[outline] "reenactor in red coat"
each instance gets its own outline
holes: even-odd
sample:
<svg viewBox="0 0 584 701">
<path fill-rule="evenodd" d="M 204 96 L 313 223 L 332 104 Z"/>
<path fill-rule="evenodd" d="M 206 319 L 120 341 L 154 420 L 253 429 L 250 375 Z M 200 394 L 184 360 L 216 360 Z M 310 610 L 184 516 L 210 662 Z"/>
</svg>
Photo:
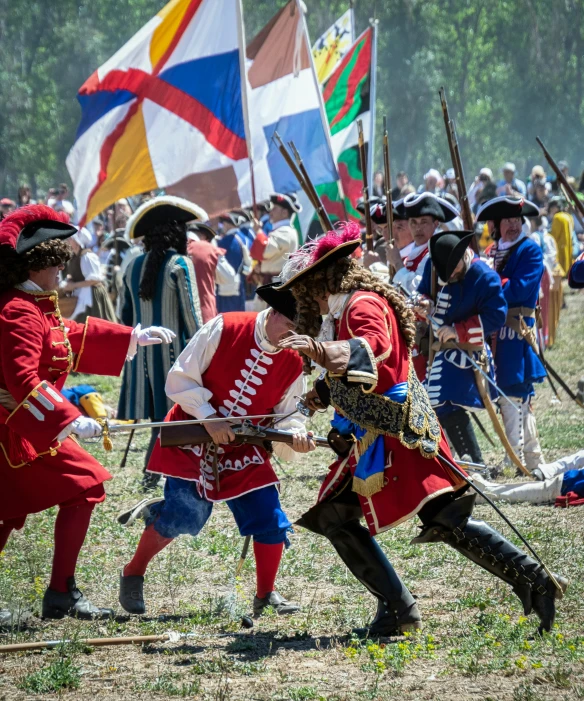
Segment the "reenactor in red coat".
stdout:
<svg viewBox="0 0 584 701">
<path fill-rule="evenodd" d="M 91 317 L 83 324 L 62 318 L 58 304 L 59 274 L 73 253 L 66 240 L 78 230 L 68 224 L 68 216 L 43 205 L 29 205 L 5 217 L 0 224 L 0 551 L 4 548 L 12 531 L 21 529 L 28 515 L 59 505 L 54 534 L 54 556 L 50 583 L 43 597 L 42 614 L 44 618 L 61 618 L 66 615 L 88 618 L 112 616 L 114 611 L 94 606 L 77 588 L 74 578 L 77 560 L 87 532 L 94 507 L 105 499 L 103 483 L 112 478 L 107 470 L 74 439 L 98 436 L 102 429 L 99 423 L 83 415 L 61 392 L 70 371 L 119 376 L 127 357 L 132 357 L 138 345 L 167 342 L 174 336 L 171 331 L 157 327 L 135 329 Z"/>
</svg>

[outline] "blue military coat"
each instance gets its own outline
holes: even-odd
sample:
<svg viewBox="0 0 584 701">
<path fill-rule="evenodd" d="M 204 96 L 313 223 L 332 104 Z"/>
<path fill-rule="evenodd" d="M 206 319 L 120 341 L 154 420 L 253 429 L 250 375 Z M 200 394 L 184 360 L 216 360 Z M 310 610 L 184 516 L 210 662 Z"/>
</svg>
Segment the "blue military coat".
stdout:
<svg viewBox="0 0 584 701">
<path fill-rule="evenodd" d="M 486 340 L 504 325 L 507 312 L 507 306 L 503 293 L 499 276 L 486 264 L 476 256 L 462 281 L 448 284 L 439 289 L 436 300 L 436 307 L 433 317 L 437 324 L 453 326 L 457 332 L 459 342 L 476 346 L 476 350 L 469 351 L 476 362 L 485 354 L 488 362 L 487 371 L 493 380 L 494 374 L 491 352 Z M 426 383 L 431 402 L 438 415 L 442 416 L 461 407 L 470 410 L 479 410 L 484 408 L 475 380 L 473 367 L 465 353 L 454 348 L 437 352 Z M 431 291 L 431 265 L 426 265 L 418 292 L 429 296 Z M 492 399 L 496 398 L 496 393 L 489 384 Z"/>
<path fill-rule="evenodd" d="M 510 396 L 525 399 L 534 394 L 533 383 L 543 382 L 546 372 L 538 356 L 526 340 L 522 338 L 509 326 L 505 325 L 500 330 L 496 341 L 495 354 L 495 363 L 498 383 L 502 390 Z M 528 237 L 524 237 L 512 248 L 509 256 L 499 273 L 502 279 L 503 291 L 509 309 L 520 307 L 535 309 L 538 301 L 541 281 L 544 270 L 542 250 L 537 243 Z M 535 318 L 523 318 L 528 327 L 534 327 Z"/>
</svg>

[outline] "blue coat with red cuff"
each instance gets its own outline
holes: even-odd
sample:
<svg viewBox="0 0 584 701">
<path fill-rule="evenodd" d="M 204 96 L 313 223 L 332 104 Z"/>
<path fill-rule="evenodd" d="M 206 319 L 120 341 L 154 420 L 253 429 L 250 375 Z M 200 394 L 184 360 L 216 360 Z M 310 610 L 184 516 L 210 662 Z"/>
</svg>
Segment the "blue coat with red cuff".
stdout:
<svg viewBox="0 0 584 701">
<path fill-rule="evenodd" d="M 27 292 L 13 289 L 0 296 L 0 521 L 20 518 L 67 501 L 111 478 L 110 474 L 70 436 L 61 442 L 56 439 L 66 427 L 80 415 L 80 411 L 60 393 L 70 371 L 106 375 L 120 375 L 127 354 L 132 328 L 90 317 L 85 324 L 63 319 L 59 311 L 56 292 Z"/>
<path fill-rule="evenodd" d="M 546 372 L 541 360 L 526 340 L 518 335 L 516 331 L 506 324 L 500 330 L 496 340 L 495 361 L 498 384 L 503 391 L 510 396 L 526 399 L 534 393 L 533 383 L 543 382 Z M 534 310 L 538 302 L 541 280 L 544 272 L 543 255 L 538 243 L 525 236 L 512 249 L 504 265 L 499 271 L 502 282 L 503 291 L 509 310 L 521 307 Z M 524 317 L 524 322 L 529 327 L 535 326 L 535 318 Z"/>
<path fill-rule="evenodd" d="M 436 353 L 426 385 L 431 402 L 438 415 L 442 416 L 460 407 L 470 410 L 479 410 L 485 408 L 476 383 L 473 368 L 466 354 L 471 353 L 476 363 L 483 357 L 487 360 L 486 370 L 494 380 L 494 371 L 491 352 L 486 340 L 503 326 L 506 320 L 507 306 L 498 274 L 476 256 L 462 281 L 443 286 L 437 294 L 436 307 L 433 317 L 439 326 L 445 325 L 453 326 L 457 334 L 457 342 L 464 345 L 466 353 L 454 348 L 441 350 Z M 432 265 L 427 265 L 418 292 L 430 296 Z M 496 393 L 490 384 L 491 399 L 496 399 Z"/>
</svg>

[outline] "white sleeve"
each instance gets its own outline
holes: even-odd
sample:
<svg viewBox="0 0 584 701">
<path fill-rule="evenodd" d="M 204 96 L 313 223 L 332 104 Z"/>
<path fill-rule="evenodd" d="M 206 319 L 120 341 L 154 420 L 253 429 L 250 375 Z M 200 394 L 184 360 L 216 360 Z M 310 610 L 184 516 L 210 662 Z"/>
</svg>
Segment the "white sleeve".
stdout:
<svg viewBox="0 0 584 701">
<path fill-rule="evenodd" d="M 223 327 L 223 317 L 219 315 L 204 325 L 192 338 L 175 362 L 167 377 L 165 388 L 167 396 L 187 413 L 200 420 L 205 419 L 216 412 L 209 402 L 212 396 L 211 392 L 203 386 L 202 376 L 209 366 L 213 356 L 217 349 L 220 341 Z"/>
<path fill-rule="evenodd" d="M 225 255 L 221 255 L 218 259 L 215 274 L 215 280 L 217 284 L 222 285 L 230 283 L 236 277 L 236 271 L 229 263 Z"/>
<path fill-rule="evenodd" d="M 290 231 L 290 227 L 285 227 L 286 231 L 281 231 L 277 230 L 272 232 L 268 235 L 268 239 L 266 247 L 263 254 L 263 260 L 269 260 L 278 255 L 284 255 L 293 252 L 294 246 L 293 236 L 296 237 L 297 235 L 295 230 Z"/>
<path fill-rule="evenodd" d="M 306 378 L 302 373 L 286 391 L 281 400 L 274 408 L 274 413 L 288 414 L 295 409 L 297 401 L 297 397 L 302 396 L 306 391 Z M 305 424 L 306 418 L 297 412 L 286 419 L 276 424 L 274 428 L 279 430 L 305 434 L 306 430 Z M 274 442 L 274 451 L 278 457 L 289 461 L 298 459 L 298 454 L 293 450 L 291 446 L 278 442 Z"/>
<path fill-rule="evenodd" d="M 414 294 L 417 290 L 422 279 L 423 268 L 425 261 L 418 269 L 418 271 L 409 271 L 406 267 L 402 268 L 395 273 L 392 281 L 394 284 L 403 286 L 409 294 Z M 419 271 L 421 267 L 422 271 Z"/>
<path fill-rule="evenodd" d="M 81 271 L 86 281 L 96 281 L 94 280 L 103 281 L 103 276 L 101 272 L 101 268 L 98 256 L 92 252 L 88 252 L 80 257 L 80 265 Z"/>
</svg>

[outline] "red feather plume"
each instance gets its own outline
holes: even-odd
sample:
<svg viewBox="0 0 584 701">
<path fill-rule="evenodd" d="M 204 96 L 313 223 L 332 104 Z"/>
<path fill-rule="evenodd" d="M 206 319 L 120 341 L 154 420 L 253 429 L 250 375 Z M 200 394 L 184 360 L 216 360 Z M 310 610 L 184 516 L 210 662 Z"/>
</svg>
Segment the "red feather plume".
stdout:
<svg viewBox="0 0 584 701">
<path fill-rule="evenodd" d="M 359 224 L 355 222 L 345 222 L 332 231 L 328 232 L 316 242 L 311 259 L 311 264 L 317 261 L 332 250 L 342 244 L 361 239 L 361 232 Z"/>
</svg>

